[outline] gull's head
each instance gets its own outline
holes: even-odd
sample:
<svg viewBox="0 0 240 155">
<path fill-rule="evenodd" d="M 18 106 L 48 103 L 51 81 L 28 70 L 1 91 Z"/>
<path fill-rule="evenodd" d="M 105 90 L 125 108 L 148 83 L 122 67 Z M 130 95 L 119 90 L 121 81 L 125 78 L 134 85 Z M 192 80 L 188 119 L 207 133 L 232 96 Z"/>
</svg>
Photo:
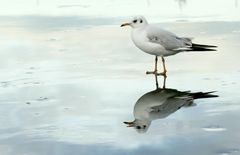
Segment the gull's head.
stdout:
<svg viewBox="0 0 240 155">
<path fill-rule="evenodd" d="M 133 28 L 137 28 L 146 26 L 148 23 L 146 19 L 142 16 L 135 16 L 132 20 L 128 22 L 121 25 L 121 27 L 126 26 L 131 26 Z"/>
<path fill-rule="evenodd" d="M 147 132 L 148 129 L 151 123 L 151 121 L 147 120 L 143 120 L 135 119 L 134 121 L 130 122 L 124 122 L 124 124 L 127 124 L 127 127 L 132 127 L 139 133 L 143 133 Z"/>
</svg>

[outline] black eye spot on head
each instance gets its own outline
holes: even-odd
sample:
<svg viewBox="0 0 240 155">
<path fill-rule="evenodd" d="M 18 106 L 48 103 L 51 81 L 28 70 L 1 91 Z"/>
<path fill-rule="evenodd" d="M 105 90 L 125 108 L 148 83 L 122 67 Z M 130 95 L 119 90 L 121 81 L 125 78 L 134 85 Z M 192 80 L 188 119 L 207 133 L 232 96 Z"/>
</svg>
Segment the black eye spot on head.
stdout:
<svg viewBox="0 0 240 155">
<path fill-rule="evenodd" d="M 140 126 L 136 126 L 136 129 L 141 129 L 141 127 Z"/>
<path fill-rule="evenodd" d="M 146 125 L 143 125 L 144 130 L 146 127 Z"/>
<path fill-rule="evenodd" d="M 137 21 L 138 20 L 133 20 L 133 23 L 136 23 Z"/>
<path fill-rule="evenodd" d="M 144 21 L 141 19 L 140 22 L 141 23 Z"/>
</svg>

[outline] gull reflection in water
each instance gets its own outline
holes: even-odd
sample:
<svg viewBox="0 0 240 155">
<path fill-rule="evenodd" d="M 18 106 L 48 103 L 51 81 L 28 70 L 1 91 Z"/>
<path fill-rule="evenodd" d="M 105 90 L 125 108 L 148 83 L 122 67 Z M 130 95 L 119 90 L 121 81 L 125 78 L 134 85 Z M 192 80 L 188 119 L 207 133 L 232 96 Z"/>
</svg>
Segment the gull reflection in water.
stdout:
<svg viewBox="0 0 240 155">
<path fill-rule="evenodd" d="M 215 91 L 205 92 L 198 92 L 182 91 L 178 91 L 180 90 L 170 88 L 166 88 L 166 77 L 164 77 L 163 87 L 161 88 L 158 87 L 158 80 L 156 76 L 155 75 L 156 85 L 157 89 L 149 92 L 148 92 L 140 97 L 135 104 L 134 108 L 133 113 L 135 120 L 130 122 L 123 122 L 128 125 L 126 126 L 135 128 L 137 132 L 141 133 L 145 133 L 148 129 L 150 126 L 152 121 L 158 119 L 163 119 L 183 107 L 190 107 L 195 105 L 194 102 L 195 99 L 199 99 L 217 97 L 219 96 L 212 94 Z"/>
</svg>

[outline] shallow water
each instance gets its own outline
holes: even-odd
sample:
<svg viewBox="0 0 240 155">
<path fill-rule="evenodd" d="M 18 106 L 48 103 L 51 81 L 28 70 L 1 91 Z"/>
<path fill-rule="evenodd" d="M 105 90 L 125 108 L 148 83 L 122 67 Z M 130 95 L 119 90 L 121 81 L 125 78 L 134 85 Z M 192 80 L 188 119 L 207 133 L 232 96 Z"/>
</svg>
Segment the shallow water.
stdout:
<svg viewBox="0 0 240 155">
<path fill-rule="evenodd" d="M 204 155 L 238 155 L 240 151 L 240 127 L 238 120 L 240 113 L 239 79 L 240 75 L 239 58 L 240 22 L 236 21 L 174 22 L 162 22 L 157 25 L 176 33 L 180 36 L 191 36 L 195 38 L 194 42 L 206 44 L 213 44 L 218 46 L 218 52 L 182 53 L 166 59 L 168 74 L 166 81 L 166 87 L 180 91 L 205 92 L 213 91 L 220 97 L 195 100 L 195 106 L 184 107 L 171 113 L 166 117 L 152 121 L 151 125 L 145 133 L 139 133 L 134 129 L 126 126 L 123 122 L 134 120 L 133 109 L 135 104 L 143 95 L 156 89 L 155 78 L 151 75 L 146 75 L 144 71 L 153 69 L 154 57 L 141 52 L 134 46 L 129 37 L 130 28 L 122 29 L 117 24 L 123 22 L 123 17 L 119 18 L 67 17 L 57 17 L 47 16 L 43 17 L 24 16 L 20 17 L 1 17 L 0 38 L 0 69 L 1 73 L 0 80 L 0 124 L 0 149 L 1 155 L 47 155 L 52 154 L 56 155 L 81 154 L 149 154 L 184 155 L 189 154 Z M 159 85 L 162 86 L 163 78 L 159 77 Z"/>
</svg>

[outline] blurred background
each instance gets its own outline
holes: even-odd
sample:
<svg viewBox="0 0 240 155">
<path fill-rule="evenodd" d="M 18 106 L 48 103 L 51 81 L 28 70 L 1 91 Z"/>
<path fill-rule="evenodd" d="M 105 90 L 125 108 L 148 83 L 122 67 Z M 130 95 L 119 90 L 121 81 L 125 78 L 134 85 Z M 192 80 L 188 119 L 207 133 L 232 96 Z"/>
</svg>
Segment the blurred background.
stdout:
<svg viewBox="0 0 240 155">
<path fill-rule="evenodd" d="M 238 8 L 238 0 L 220 0 L 222 1 L 214 0 L 209 1 L 207 0 L 168 0 L 170 1 L 162 0 L 141 0 L 137 1 L 133 0 L 132 1 L 110 0 L 100 0 L 102 1 L 94 0 L 89 1 L 87 0 L 54 0 L 50 1 L 46 0 L 10 0 L 6 1 L 2 1 L 0 15 L 5 16 L 32 16 L 36 15 L 47 16 L 74 16 L 91 17 L 114 18 L 138 15 L 144 15 L 158 22 L 178 20 L 192 20 L 196 21 L 217 20 L 238 21 L 240 12 Z"/>
</svg>

